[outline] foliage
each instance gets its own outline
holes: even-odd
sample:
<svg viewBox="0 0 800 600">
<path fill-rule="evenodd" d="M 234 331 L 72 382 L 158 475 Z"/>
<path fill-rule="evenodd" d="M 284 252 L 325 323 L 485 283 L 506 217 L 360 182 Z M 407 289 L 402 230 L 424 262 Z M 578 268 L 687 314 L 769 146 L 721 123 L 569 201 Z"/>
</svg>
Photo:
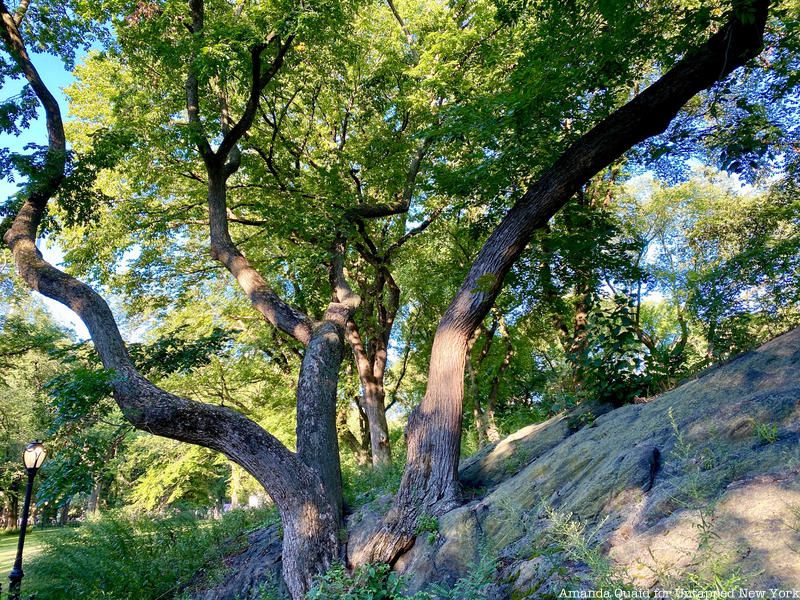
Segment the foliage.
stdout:
<svg viewBox="0 0 800 600">
<path fill-rule="evenodd" d="M 698 447 L 686 438 L 670 407 L 668 416 L 676 443 L 670 453 L 672 463 L 668 466 L 683 475 L 684 481 L 676 491 L 673 499 L 677 505 L 694 514 L 696 520 L 691 524 L 697 531 L 697 548 L 680 549 L 691 567 L 678 575 L 668 568 L 655 574 L 666 584 L 678 588 L 707 590 L 711 593 L 728 594 L 747 585 L 748 581 L 737 566 L 735 554 L 728 545 L 721 542 L 716 523 L 716 500 L 703 483 L 701 473 L 713 469 L 716 462 L 713 450 L 706 447 Z"/>
<path fill-rule="evenodd" d="M 385 467 L 367 467 L 345 464 L 343 466 L 344 499 L 347 506 L 354 508 L 364 505 L 383 495 L 394 494 L 398 489 L 403 471 L 404 461 L 400 460 L 394 460 L 391 466 Z"/>
<path fill-rule="evenodd" d="M 417 595 L 419 596 L 428 595 L 431 599 L 444 600 L 459 600 L 465 598 L 480 600 L 490 600 L 494 595 L 491 588 L 494 583 L 497 565 L 496 560 L 482 553 L 480 559 L 471 567 L 468 575 L 455 581 L 451 586 L 436 584 L 432 585 L 429 591 Z"/>
<path fill-rule="evenodd" d="M 779 437 L 778 427 L 776 424 L 764 423 L 757 423 L 755 427 L 755 432 L 757 437 L 761 443 L 766 444 L 775 443 Z"/>
<path fill-rule="evenodd" d="M 152 377 L 160 378 L 172 373 L 187 373 L 199 366 L 205 365 L 212 361 L 212 356 L 224 353 L 232 338 L 232 333 L 215 326 L 208 335 L 204 335 L 187 340 L 184 336 L 187 332 L 188 325 L 184 324 L 177 327 L 167 335 L 160 337 L 150 344 L 129 344 L 129 350 L 138 369 Z"/>
<path fill-rule="evenodd" d="M 438 537 L 439 531 L 439 521 L 437 517 L 425 514 L 421 514 L 417 518 L 414 531 L 415 536 L 421 536 L 426 533 L 426 538 L 429 543 L 434 543 Z"/>
<path fill-rule="evenodd" d="M 201 521 L 185 513 L 161 518 L 150 514 L 135 515 L 123 512 L 109 512 L 74 529 L 70 528 L 47 537 L 43 551 L 26 566 L 36 584 L 35 592 L 41 597 L 76 598 L 156 598 L 175 593 L 190 582 L 198 570 L 215 564 L 225 554 L 242 543 L 242 534 L 275 518 L 272 511 L 238 511 L 227 513 L 221 520 Z"/>
<path fill-rule="evenodd" d="M 748 190 L 727 174 L 710 171 L 699 171 L 686 183 L 668 189 L 658 185 L 635 193 L 643 195 L 640 212 L 641 228 L 649 232 L 654 289 L 665 296 L 687 317 L 692 317 L 694 329 L 705 338 L 703 346 L 708 361 L 717 361 L 753 347 L 771 335 L 795 324 L 797 301 L 793 293 L 798 270 L 796 265 L 798 234 L 795 202 L 786 195 L 793 184 L 780 183 L 765 191 Z"/>
<path fill-rule="evenodd" d="M 398 600 L 406 597 L 402 592 L 403 584 L 402 579 L 392 572 L 389 565 L 384 564 L 374 565 L 370 564 L 364 565 L 355 570 L 351 576 L 342 564 L 337 564 L 330 568 L 324 575 L 319 577 L 317 583 L 306 595 L 307 600 L 326 600 L 330 598 L 339 598 L 343 600 Z"/>
<path fill-rule="evenodd" d="M 586 524 L 575 520 L 571 514 L 558 512 L 547 506 L 545 510 L 550 525 L 546 533 L 547 542 L 553 545 L 548 550 L 562 552 L 571 560 L 587 566 L 589 581 L 577 580 L 570 582 L 583 590 L 588 585 L 597 590 L 623 594 L 627 591 L 633 593 L 635 590 L 628 580 L 627 574 L 619 570 L 600 550 L 598 540 L 594 539 L 595 533 L 602 524 L 594 529 L 589 529 Z M 672 589 L 697 590 L 707 594 L 728 594 L 747 585 L 748 581 L 736 568 L 729 563 L 729 549 L 716 544 L 707 543 L 689 557 L 693 568 L 678 576 L 673 572 L 655 569 L 654 573 L 664 585 Z"/>
<path fill-rule="evenodd" d="M 393 496 L 399 487 L 405 461 L 405 446 L 401 443 L 403 432 L 401 428 L 390 426 L 390 442 L 394 450 L 392 464 L 387 466 L 379 467 L 366 466 L 357 464 L 352 453 L 342 451 L 342 463 L 343 493 L 345 505 L 351 509 L 355 509 L 386 495 Z"/>
<path fill-rule="evenodd" d="M 590 572 L 590 585 L 594 588 L 600 590 L 630 590 L 631 586 L 627 582 L 624 574 L 614 567 L 608 558 L 602 554 L 598 546 L 598 540 L 594 538 L 601 526 L 591 529 L 585 524 L 573 518 L 572 514 L 559 512 L 549 507 L 545 507 L 545 513 L 549 521 L 549 527 L 547 531 L 548 541 L 553 544 L 556 550 L 564 552 L 569 559 L 586 565 Z"/>
<path fill-rule="evenodd" d="M 638 396 L 647 396 L 647 376 L 645 372 L 645 359 L 642 346 L 637 333 L 633 307 L 627 297 L 617 296 L 607 305 L 598 307 L 590 318 L 588 330 L 589 343 L 585 352 L 578 360 L 579 370 L 584 387 L 581 391 L 586 398 L 618 404 L 628 403 Z"/>
<path fill-rule="evenodd" d="M 333 565 L 324 575 L 319 577 L 316 586 L 305 596 L 309 600 L 327 600 L 333 598 L 348 600 L 458 600 L 468 598 L 477 600 L 491 598 L 489 589 L 497 566 L 494 560 L 484 557 L 470 570 L 470 575 L 459 579 L 449 586 L 433 584 L 430 588 L 412 595 L 403 594 L 405 582 L 385 564 L 375 565 L 363 565 L 350 574 L 342 564 Z"/>
</svg>

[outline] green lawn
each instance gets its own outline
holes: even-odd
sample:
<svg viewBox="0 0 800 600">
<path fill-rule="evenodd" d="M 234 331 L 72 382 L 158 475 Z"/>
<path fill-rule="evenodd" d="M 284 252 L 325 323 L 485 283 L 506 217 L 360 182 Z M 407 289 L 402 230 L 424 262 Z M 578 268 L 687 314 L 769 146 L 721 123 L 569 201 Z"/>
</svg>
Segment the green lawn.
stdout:
<svg viewBox="0 0 800 600">
<path fill-rule="evenodd" d="M 15 532 L 14 534 L 4 534 L 0 535 L 0 583 L 5 589 L 8 581 L 7 577 L 13 565 L 16 555 L 18 536 Z M 27 533 L 24 554 L 24 560 L 28 560 L 39 552 L 44 537 L 53 533 L 57 529 L 32 529 Z M 24 571 L 25 562 L 23 562 L 23 569 Z"/>
</svg>

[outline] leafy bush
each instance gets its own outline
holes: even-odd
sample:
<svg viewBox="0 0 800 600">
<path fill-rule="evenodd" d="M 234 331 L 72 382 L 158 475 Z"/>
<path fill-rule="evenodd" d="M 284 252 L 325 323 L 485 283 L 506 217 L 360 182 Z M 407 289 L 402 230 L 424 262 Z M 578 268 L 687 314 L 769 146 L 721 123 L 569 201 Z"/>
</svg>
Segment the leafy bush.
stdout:
<svg viewBox="0 0 800 600">
<path fill-rule="evenodd" d="M 420 536 L 424 533 L 427 533 L 426 540 L 427 538 L 428 543 L 434 543 L 438 537 L 439 527 L 439 521 L 437 517 L 425 514 L 421 514 L 417 519 L 415 529 L 415 535 Z"/>
<path fill-rule="evenodd" d="M 622 295 L 614 296 L 613 303 L 596 307 L 591 316 L 587 331 L 588 341 L 587 347 L 576 358 L 584 388 L 582 391 L 586 397 L 604 402 L 623 404 L 633 401 L 634 397 L 647 395 L 648 384 L 645 366 L 645 354 L 637 334 L 633 310 L 630 299 Z"/>
<path fill-rule="evenodd" d="M 316 586 L 306 595 L 306 600 L 467 600 L 479 600 L 489 598 L 488 588 L 493 581 L 493 577 L 496 566 L 494 560 L 484 558 L 473 567 L 469 576 L 460 579 L 450 586 L 433 584 L 428 591 L 422 591 L 412 595 L 406 595 L 402 592 L 405 585 L 404 578 L 392 572 L 387 564 L 364 565 L 349 575 L 342 564 L 334 565 L 326 574 L 318 578 Z"/>
<path fill-rule="evenodd" d="M 127 514 L 123 512 L 108 513 L 79 527 L 54 534 L 46 539 L 44 551 L 32 560 L 28 569 L 33 590 L 41 598 L 89 599 L 93 598 L 130 599 L 144 600 L 168 597 L 179 591 L 203 568 L 217 564 L 223 555 L 231 551 L 231 545 L 242 538 L 242 534 L 277 518 L 274 510 L 245 511 L 237 510 L 229 513 L 219 520 L 201 521 L 189 515 L 162 517 Z"/>
<path fill-rule="evenodd" d="M 593 586 L 600 590 L 624 590 L 631 589 L 625 579 L 625 574 L 618 571 L 600 550 L 596 535 L 600 526 L 590 530 L 586 524 L 574 519 L 572 513 L 559 513 L 547 505 L 545 512 L 550 523 L 547 535 L 555 550 L 563 552 L 569 559 L 587 566 L 591 574 L 591 581 Z"/>
<path fill-rule="evenodd" d="M 430 588 L 429 592 L 422 592 L 416 596 L 414 600 L 460 600 L 464 599 L 477 600 L 487 600 L 495 596 L 491 592 L 491 587 L 494 582 L 494 578 L 497 565 L 494 558 L 482 553 L 479 561 L 472 565 L 469 575 L 458 580 L 451 586 L 435 584 Z"/>
<path fill-rule="evenodd" d="M 328 600 L 334 598 L 341 600 L 399 600 L 407 597 L 402 594 L 403 581 L 399 576 L 392 572 L 387 564 L 365 565 L 355 570 L 352 575 L 348 574 L 343 565 L 337 563 L 324 576 L 319 577 L 316 585 L 306 596 L 307 600 Z"/>
</svg>

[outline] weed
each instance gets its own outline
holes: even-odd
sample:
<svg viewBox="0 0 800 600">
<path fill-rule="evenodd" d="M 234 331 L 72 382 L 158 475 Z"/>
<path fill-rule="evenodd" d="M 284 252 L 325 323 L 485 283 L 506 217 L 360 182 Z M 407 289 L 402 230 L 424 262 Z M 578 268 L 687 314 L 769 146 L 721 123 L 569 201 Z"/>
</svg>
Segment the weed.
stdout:
<svg viewBox="0 0 800 600">
<path fill-rule="evenodd" d="M 776 442 L 779 437 L 777 425 L 766 423 L 757 423 L 755 429 L 755 435 L 762 444 L 771 444 Z"/>
<path fill-rule="evenodd" d="M 430 545 L 437 540 L 439 531 L 439 521 L 437 517 L 425 514 L 421 514 L 417 519 L 415 529 L 415 535 L 420 536 L 425 533 L 427 533 L 426 539 Z"/>
<path fill-rule="evenodd" d="M 532 452 L 529 448 L 524 447 L 514 451 L 511 455 L 504 460 L 503 465 L 503 470 L 508 476 L 513 475 L 519 472 L 531 462 Z"/>
<path fill-rule="evenodd" d="M 344 463 L 342 464 L 343 490 L 344 502 L 348 508 L 353 509 L 366 505 L 382 495 L 393 495 L 398 489 L 404 466 L 404 461 L 396 460 L 391 465 L 384 467 L 360 466 Z"/>
<path fill-rule="evenodd" d="M 786 465 L 788 469 L 793 470 L 800 469 L 800 445 L 795 444 L 790 449 L 786 449 L 781 452 L 782 461 Z"/>
<path fill-rule="evenodd" d="M 596 589 L 610 591 L 632 589 L 625 579 L 625 575 L 612 565 L 608 559 L 601 552 L 597 543 L 597 533 L 602 527 L 602 521 L 590 530 L 587 525 L 573 518 L 572 513 L 560 513 L 550 507 L 545 507 L 545 513 L 551 525 L 545 535 L 554 547 L 553 551 L 563 552 L 568 558 L 586 565 L 591 574 L 592 584 Z"/>
<path fill-rule="evenodd" d="M 731 564 L 733 554 L 730 548 L 721 548 L 721 538 L 715 529 L 716 516 L 716 503 L 708 498 L 709 489 L 719 489 L 718 481 L 706 475 L 704 481 L 703 472 L 717 467 L 720 462 L 718 453 L 709 448 L 695 449 L 686 441 L 678 427 L 670 408 L 669 415 L 675 438 L 675 448 L 672 453 L 679 460 L 679 467 L 686 477 L 686 485 L 682 487 L 679 494 L 673 497 L 677 504 L 687 510 L 696 512 L 697 520 L 692 524 L 698 533 L 698 544 L 696 550 L 687 553 L 690 563 L 695 568 L 678 576 L 665 573 L 659 575 L 660 583 L 666 587 L 689 589 L 700 589 L 718 592 L 729 592 L 745 585 L 746 581 L 737 567 Z"/>
<path fill-rule="evenodd" d="M 796 532 L 800 535 L 800 504 L 792 504 L 789 508 L 793 516 L 793 522 L 789 523 L 789 528 Z"/>
<path fill-rule="evenodd" d="M 351 600 L 390 600 L 401 599 L 405 597 L 402 593 L 403 579 L 391 571 L 387 564 L 374 564 L 363 565 L 350 575 L 342 564 L 336 564 L 327 571 L 324 575 L 317 578 L 316 585 L 307 593 L 306 600 L 328 600 L 333 598 Z"/>
<path fill-rule="evenodd" d="M 576 431 L 585 427 L 591 427 L 595 422 L 597 417 L 592 411 L 588 410 L 580 413 L 569 416 L 567 420 L 567 425 L 570 431 Z"/>
<path fill-rule="evenodd" d="M 469 575 L 456 581 L 452 586 L 433 585 L 425 597 L 438 600 L 461 600 L 465 599 L 480 600 L 489 598 L 489 589 L 494 580 L 494 576 L 497 566 L 494 558 L 481 551 L 481 558 L 470 568 Z M 421 593 L 413 600 L 423 600 Z"/>
<path fill-rule="evenodd" d="M 692 457 L 694 453 L 692 444 L 686 441 L 676 421 L 672 407 L 670 407 L 668 411 L 668 416 L 675 440 L 675 446 L 671 454 L 682 464 L 688 462 Z"/>
</svg>

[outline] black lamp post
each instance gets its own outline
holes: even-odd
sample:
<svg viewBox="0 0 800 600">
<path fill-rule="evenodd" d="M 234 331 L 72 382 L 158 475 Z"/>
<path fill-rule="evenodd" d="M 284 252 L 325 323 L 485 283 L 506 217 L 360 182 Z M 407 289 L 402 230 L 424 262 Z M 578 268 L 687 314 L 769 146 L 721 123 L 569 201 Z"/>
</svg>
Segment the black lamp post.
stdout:
<svg viewBox="0 0 800 600">
<path fill-rule="evenodd" d="M 27 484 L 23 508 L 21 526 L 15 563 L 9 577 L 9 600 L 19 600 L 21 581 L 24 575 L 22 567 L 22 557 L 28 521 L 31 497 L 34 479 L 46 456 L 46 451 L 41 442 L 37 440 L 28 444 L 23 454 L 23 460 L 28 476 Z"/>
</svg>

